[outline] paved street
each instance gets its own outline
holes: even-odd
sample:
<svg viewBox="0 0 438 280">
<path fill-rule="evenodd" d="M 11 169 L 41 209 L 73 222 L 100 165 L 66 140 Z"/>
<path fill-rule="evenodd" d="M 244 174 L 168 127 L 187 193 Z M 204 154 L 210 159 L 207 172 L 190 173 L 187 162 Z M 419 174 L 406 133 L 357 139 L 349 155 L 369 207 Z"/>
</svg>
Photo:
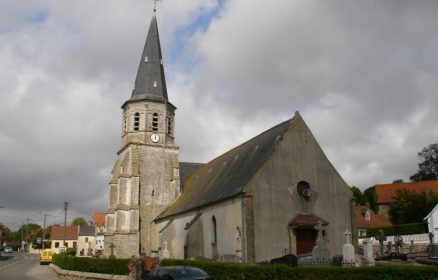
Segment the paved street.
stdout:
<svg viewBox="0 0 438 280">
<path fill-rule="evenodd" d="M 55 273 L 54 274 L 48 265 L 40 265 L 39 260 L 39 256 L 36 254 L 27 254 L 18 252 L 14 252 L 9 259 L 5 260 L 0 260 L 0 279 L 3 280 L 56 280 L 58 279 Z"/>
</svg>

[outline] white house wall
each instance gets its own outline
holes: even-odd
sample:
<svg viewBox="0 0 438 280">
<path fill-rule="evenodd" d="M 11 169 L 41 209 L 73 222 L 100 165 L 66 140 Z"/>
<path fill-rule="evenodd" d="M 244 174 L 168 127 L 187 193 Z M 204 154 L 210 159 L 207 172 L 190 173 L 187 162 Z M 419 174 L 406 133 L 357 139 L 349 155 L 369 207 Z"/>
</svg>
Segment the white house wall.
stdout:
<svg viewBox="0 0 438 280">
<path fill-rule="evenodd" d="M 184 246 L 186 246 L 187 257 L 194 257 L 201 256 L 214 259 L 227 254 L 240 256 L 240 251 L 243 246 L 241 245 L 242 220 L 241 199 L 238 197 L 215 205 L 209 206 L 198 211 L 193 211 L 164 219 L 157 223 L 159 234 L 161 247 L 160 254 L 162 257 L 166 246 L 169 254 L 168 258 L 184 259 Z M 213 246 L 213 227 L 212 220 L 214 216 L 216 220 L 217 244 Z M 203 214 L 186 230 L 184 229 L 196 216 L 200 211 Z M 168 224 L 171 219 L 173 219 L 169 225 Z"/>
</svg>

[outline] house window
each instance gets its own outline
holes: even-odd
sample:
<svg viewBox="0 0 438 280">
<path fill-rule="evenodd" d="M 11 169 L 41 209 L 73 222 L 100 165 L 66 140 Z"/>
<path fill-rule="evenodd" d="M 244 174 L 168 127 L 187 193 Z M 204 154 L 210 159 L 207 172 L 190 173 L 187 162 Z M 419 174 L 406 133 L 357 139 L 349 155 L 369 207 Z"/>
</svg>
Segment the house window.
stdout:
<svg viewBox="0 0 438 280">
<path fill-rule="evenodd" d="M 59 242 L 55 242 L 55 248 L 59 248 Z"/>
<path fill-rule="evenodd" d="M 156 113 L 153 114 L 152 123 L 152 130 L 154 131 L 158 131 L 158 114 Z"/>
<path fill-rule="evenodd" d="M 73 248 L 76 248 L 77 246 L 77 242 L 75 240 L 73 243 Z"/>
<path fill-rule="evenodd" d="M 134 131 L 138 131 L 139 130 L 140 122 L 140 115 L 137 111 L 134 115 Z"/>
<path fill-rule="evenodd" d="M 217 225 L 215 216 L 213 216 L 212 219 L 212 245 L 216 245 L 217 243 Z"/>
<path fill-rule="evenodd" d="M 85 242 L 88 242 L 88 237 L 86 237 L 85 240 Z"/>
<path fill-rule="evenodd" d="M 367 208 L 367 212 L 366 210 L 364 217 L 366 221 L 370 221 L 370 212 Z"/>
</svg>

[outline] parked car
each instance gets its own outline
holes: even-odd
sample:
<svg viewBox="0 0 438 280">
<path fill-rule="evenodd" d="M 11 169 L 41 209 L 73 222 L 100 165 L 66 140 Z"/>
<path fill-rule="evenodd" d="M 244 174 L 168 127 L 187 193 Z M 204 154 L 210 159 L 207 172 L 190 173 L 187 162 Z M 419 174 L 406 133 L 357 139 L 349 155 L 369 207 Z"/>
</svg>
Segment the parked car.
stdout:
<svg viewBox="0 0 438 280">
<path fill-rule="evenodd" d="M 214 278 L 210 276 L 203 270 L 196 267 L 184 266 L 172 266 L 170 267 L 161 267 L 153 269 L 146 277 L 147 280 L 214 280 Z"/>
<path fill-rule="evenodd" d="M 14 250 L 10 247 L 5 247 L 4 250 L 5 253 L 12 253 L 13 251 Z"/>
<path fill-rule="evenodd" d="M 40 255 L 40 265 L 47 264 L 51 263 L 52 261 L 52 257 L 54 254 L 53 250 L 49 249 L 46 249 L 42 251 Z"/>
</svg>

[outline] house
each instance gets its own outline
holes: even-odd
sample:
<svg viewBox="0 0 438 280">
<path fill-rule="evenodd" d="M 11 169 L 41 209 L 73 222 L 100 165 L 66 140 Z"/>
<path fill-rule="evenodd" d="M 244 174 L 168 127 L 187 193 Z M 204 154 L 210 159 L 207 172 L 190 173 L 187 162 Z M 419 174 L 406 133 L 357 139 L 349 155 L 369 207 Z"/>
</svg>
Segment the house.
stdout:
<svg viewBox="0 0 438 280">
<path fill-rule="evenodd" d="M 51 248 L 55 253 L 59 253 L 64 251 L 68 248 L 76 248 L 77 246 L 78 235 L 79 227 L 77 226 L 65 226 L 67 227 L 55 225 L 51 226 Z"/>
<path fill-rule="evenodd" d="M 362 206 L 358 205 L 354 207 L 355 218 L 356 220 L 356 225 L 358 233 L 358 238 L 363 238 L 367 237 L 367 229 L 370 228 L 382 227 L 391 226 L 392 224 L 389 219 L 382 215 L 376 213 L 367 205 Z"/>
<path fill-rule="evenodd" d="M 428 231 L 433 234 L 433 243 L 438 243 L 438 203 L 424 219 L 428 224 Z"/>
<path fill-rule="evenodd" d="M 96 227 L 95 249 L 95 253 L 98 255 L 102 255 L 103 253 L 104 248 L 105 230 L 105 213 L 103 212 L 94 212 L 93 215 L 93 223 Z"/>
<path fill-rule="evenodd" d="M 79 229 L 77 244 L 76 256 L 93 256 L 96 252 L 96 227 L 94 226 L 80 226 Z"/>
<path fill-rule="evenodd" d="M 154 12 L 150 25 L 131 96 L 122 105 L 121 145 L 118 150 L 109 185 L 109 203 L 106 215 L 106 226 L 104 255 L 109 256 L 112 252 L 118 258 L 126 258 L 144 253 L 148 255 L 175 258 L 183 258 L 200 256 L 214 259 L 231 255 L 246 262 L 266 261 L 290 253 L 299 255 L 310 253 L 315 244 L 317 235 L 315 226 L 321 222 L 325 225 L 325 235 L 328 241 L 327 246 L 332 255 L 342 254 L 342 247 L 345 241 L 343 231 L 348 230 L 356 234 L 353 225 L 353 195 L 350 188 L 327 158 L 300 114 L 296 112 L 293 117 L 273 127 L 205 164 L 183 163 L 178 160 L 179 148 L 175 143 L 175 108 L 168 97 L 156 16 Z"/>
<path fill-rule="evenodd" d="M 102 234 L 105 230 L 105 213 L 103 212 L 94 212 L 92 218 L 93 224 L 96 228 L 96 232 L 102 232 Z"/>
<path fill-rule="evenodd" d="M 430 181 L 410 182 L 405 182 L 386 184 L 379 184 L 374 186 L 377 199 L 378 211 L 379 214 L 389 218 L 389 214 L 388 213 L 390 205 L 394 200 L 396 196 L 398 191 L 404 190 L 418 192 L 427 191 L 431 190 L 438 193 L 438 180 L 428 180 Z"/>
</svg>

